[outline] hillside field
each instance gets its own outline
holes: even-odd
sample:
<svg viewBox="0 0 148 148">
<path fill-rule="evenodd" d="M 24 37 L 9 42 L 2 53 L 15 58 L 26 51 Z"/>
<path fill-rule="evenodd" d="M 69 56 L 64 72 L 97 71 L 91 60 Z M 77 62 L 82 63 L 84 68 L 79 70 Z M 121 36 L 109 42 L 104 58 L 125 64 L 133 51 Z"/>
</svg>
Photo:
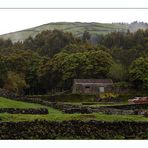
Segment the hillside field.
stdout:
<svg viewBox="0 0 148 148">
<path fill-rule="evenodd" d="M 70 32 L 76 36 L 77 37 L 82 36 L 82 35 L 84 31 L 88 31 L 91 33 L 89 34 L 95 35 L 106 34 L 110 32 L 119 31 L 127 31 L 128 27 L 126 24 L 114 24 L 96 23 L 82 23 L 78 22 L 72 23 L 64 22 L 61 22 L 57 23 L 52 23 L 46 24 L 32 28 L 23 30 L 21 31 L 14 32 L 2 35 L 0 35 L 0 38 L 7 39 L 11 39 L 12 41 L 13 42 L 22 41 L 29 37 L 30 36 L 34 37 L 39 33 L 40 33 L 44 30 L 52 30 L 57 29 L 66 32 Z"/>
<path fill-rule="evenodd" d="M 28 121 L 39 120 L 56 121 L 60 121 L 75 120 L 90 121 L 88 120 L 106 121 L 111 121 L 109 122 L 116 121 L 136 121 L 134 122 L 143 121 L 148 121 L 148 118 L 140 115 L 109 115 L 101 113 L 83 114 L 77 113 L 73 114 L 69 114 L 63 113 L 59 110 L 49 107 L 46 106 L 33 103 L 28 103 L 20 101 L 11 100 L 6 98 L 0 97 L 0 108 L 40 108 L 45 107 L 43 108 L 48 108 L 48 115 L 38 115 L 20 114 L 16 114 L 0 113 L 0 120 L 4 122 L 7 121 L 7 122 L 11 121 L 15 122 L 22 121 Z"/>
</svg>

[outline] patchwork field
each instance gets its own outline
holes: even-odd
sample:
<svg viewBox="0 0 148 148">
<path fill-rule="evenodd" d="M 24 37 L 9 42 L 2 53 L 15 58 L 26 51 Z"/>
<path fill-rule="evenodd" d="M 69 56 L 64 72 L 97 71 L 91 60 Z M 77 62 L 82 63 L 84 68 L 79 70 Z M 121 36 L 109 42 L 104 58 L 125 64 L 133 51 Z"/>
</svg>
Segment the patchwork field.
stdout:
<svg viewBox="0 0 148 148">
<path fill-rule="evenodd" d="M 46 106 L 34 103 L 30 103 L 8 99 L 1 97 L 0 98 L 0 108 L 47 108 L 48 110 L 48 114 L 46 115 L 39 115 L 21 114 L 16 114 L 0 113 L 0 120 L 5 122 L 6 121 L 15 121 L 13 122 L 22 121 L 27 121 L 40 120 L 55 121 L 74 120 L 78 120 L 87 121 L 91 120 L 106 121 L 138 121 L 148 121 L 148 118 L 141 115 L 111 115 L 100 113 L 95 113 L 85 114 L 77 113 L 71 114 L 63 113 L 63 112 L 59 110 L 48 106 L 48 107 Z M 104 104 L 103 104 L 104 107 L 106 105 Z M 101 105 L 102 107 L 102 104 L 100 104 Z"/>
<path fill-rule="evenodd" d="M 0 35 L 0 37 L 4 39 L 8 39 L 8 38 L 12 40 L 13 42 L 22 41 L 29 37 L 30 36 L 35 37 L 36 35 L 44 30 L 52 30 L 56 29 L 61 30 L 65 32 L 70 32 L 74 34 L 76 36 L 82 36 L 83 32 L 86 30 L 90 32 L 90 33 L 95 35 L 98 34 L 98 35 L 102 34 L 106 34 L 110 32 L 117 31 L 127 31 L 128 27 L 128 25 L 126 24 L 117 24 L 119 23 L 114 24 L 96 23 L 83 23 L 77 22 L 73 23 L 67 22 L 60 22 L 58 23 L 52 23 L 46 24 L 32 28 L 20 31 L 15 32 L 2 35 Z"/>
<path fill-rule="evenodd" d="M 51 102 L 40 100 L 35 99 L 35 100 L 28 99 L 23 101 L 17 100 L 12 100 L 4 97 L 0 97 L 0 139 L 148 139 L 148 118 L 143 115 L 127 114 L 124 115 L 117 112 L 118 114 L 110 112 L 87 112 L 91 109 L 95 109 L 103 107 L 115 110 L 109 107 L 119 108 L 124 108 L 127 110 L 126 113 L 132 111 L 130 110 L 136 106 L 130 106 L 126 103 L 116 103 L 112 104 L 104 103 L 98 103 L 86 102 L 81 103 L 61 102 L 63 103 L 55 102 Z M 19 110 L 28 110 L 32 109 L 36 110 L 41 109 L 47 109 L 48 113 L 46 114 L 24 114 L 6 113 L 1 111 L 6 109 L 10 110 L 14 109 L 15 110 L 21 109 Z M 143 105 L 143 109 L 147 110 L 148 105 Z M 66 113 L 65 110 L 68 110 L 72 113 Z M 35 103 L 25 102 L 27 101 L 31 101 Z M 141 110 L 141 106 L 138 108 Z"/>
</svg>

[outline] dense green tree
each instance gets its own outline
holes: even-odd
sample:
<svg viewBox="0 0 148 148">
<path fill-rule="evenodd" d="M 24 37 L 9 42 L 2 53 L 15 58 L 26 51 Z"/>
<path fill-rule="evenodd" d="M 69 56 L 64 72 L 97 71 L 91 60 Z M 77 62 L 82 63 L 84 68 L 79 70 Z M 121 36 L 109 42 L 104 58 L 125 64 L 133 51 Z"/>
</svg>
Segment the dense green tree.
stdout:
<svg viewBox="0 0 148 148">
<path fill-rule="evenodd" d="M 65 32 L 59 31 L 61 30 L 57 30 L 49 31 L 51 30 L 47 30 L 45 31 L 44 31 L 38 34 L 34 39 L 31 37 L 30 37 L 24 41 L 24 47 L 27 49 L 31 49 L 38 52 L 41 55 L 52 57 L 52 56 L 61 51 L 62 48 L 71 43 L 74 43 L 78 41 L 78 39 L 74 38 L 74 37 L 71 33 Z"/>
<path fill-rule="evenodd" d="M 20 95 L 21 94 L 23 94 L 23 89 L 27 87 L 27 84 L 26 84 L 24 76 L 10 71 L 8 72 L 8 76 L 4 86 L 4 88 L 8 90 L 16 93 Z"/>
<path fill-rule="evenodd" d="M 45 92 L 46 92 L 53 89 L 53 88 L 57 87 L 57 83 L 58 85 L 61 81 L 61 70 L 63 62 L 63 58 L 68 54 L 64 55 L 66 54 L 61 54 L 60 57 L 57 57 L 56 54 L 52 60 L 50 59 L 43 60 L 38 69 L 38 75 L 41 88 L 42 86 L 42 91 Z"/>
<path fill-rule="evenodd" d="M 118 48 L 115 48 L 109 51 L 109 52 L 112 56 L 116 62 L 121 64 L 125 67 L 128 68 L 129 66 L 132 62 L 133 61 L 137 58 L 139 57 L 140 53 L 140 52 L 135 49 L 131 49 L 127 50 Z"/>
<path fill-rule="evenodd" d="M 108 48 L 116 48 L 129 49 L 133 49 L 144 50 L 146 46 L 147 42 L 148 33 L 146 32 L 148 32 L 146 29 L 145 31 L 141 29 L 139 29 L 139 30 L 133 33 L 129 32 L 130 31 L 124 32 L 114 32 L 110 33 L 107 35 L 105 35 L 101 41 L 101 44 L 105 45 Z"/>
<path fill-rule="evenodd" d="M 139 58 L 134 61 L 133 62 L 131 65 L 129 70 L 130 80 L 133 84 L 135 88 L 140 89 L 146 88 L 148 85 L 147 81 L 148 79 L 148 58 L 141 57 Z"/>
<path fill-rule="evenodd" d="M 37 46 L 34 40 L 30 35 L 23 43 L 23 46 L 28 49 L 34 49 L 34 51 L 37 47 Z"/>
<path fill-rule="evenodd" d="M 97 78 L 95 79 L 104 78 L 112 78 L 116 82 L 126 81 L 126 83 L 131 82 L 136 88 L 140 89 L 144 89 L 148 88 L 147 56 L 148 54 L 148 30 L 139 30 L 136 32 L 113 32 L 103 36 L 101 36 L 97 45 L 91 43 L 92 36 L 90 36 L 89 32 L 85 31 L 82 37 L 80 38 L 75 37 L 70 33 L 57 30 L 50 31 L 49 29 L 38 34 L 34 37 L 30 37 L 24 41 L 13 43 L 9 40 L 0 39 L 0 88 L 4 87 L 19 93 L 23 91 L 27 94 L 43 94 L 55 88 L 59 88 L 70 89 L 72 85 L 74 78 Z M 10 73 L 12 76 L 11 78 Z"/>
<path fill-rule="evenodd" d="M 39 89 L 38 79 L 38 75 L 37 74 L 38 68 L 41 62 L 44 57 L 40 57 L 37 53 L 30 50 L 12 50 L 11 54 L 6 56 L 5 57 L 5 66 L 7 67 L 7 71 L 11 71 L 17 74 L 22 75 L 23 73 L 24 77 L 24 78 L 28 86 L 26 90 L 29 93 L 37 93 Z"/>
<path fill-rule="evenodd" d="M 65 81 L 71 82 L 71 85 L 74 78 L 104 78 L 106 77 L 110 67 L 113 62 L 111 56 L 105 52 L 103 51 L 91 51 L 87 52 L 71 54 L 65 57 L 63 61 L 63 65 L 61 70 L 62 72 L 62 80 Z M 60 70 L 60 67 L 59 68 Z"/>
<path fill-rule="evenodd" d="M 116 63 L 112 64 L 112 65 L 108 74 L 109 77 L 113 79 L 114 82 L 124 81 L 127 80 L 127 70 L 126 70 L 124 66 L 123 68 L 123 65 Z"/>
<path fill-rule="evenodd" d="M 52 84 L 52 88 L 57 87 L 62 87 L 66 89 L 67 89 L 71 88 L 73 81 L 74 78 L 106 78 L 112 63 L 113 63 L 113 60 L 111 56 L 107 53 L 103 51 L 91 51 L 87 52 L 82 52 L 74 53 L 70 54 L 62 52 L 56 55 L 43 66 L 41 68 L 39 73 L 43 83 L 44 81 L 46 85 L 49 84 Z M 51 87 L 48 86 L 49 90 Z"/>
<path fill-rule="evenodd" d="M 0 49 L 3 48 L 7 48 L 12 46 L 12 41 L 9 39 L 5 40 L 1 38 L 0 39 Z"/>
<path fill-rule="evenodd" d="M 108 52 L 110 50 L 108 49 L 104 46 L 100 45 L 96 45 L 98 46 L 85 42 L 81 42 L 83 43 L 75 44 L 77 43 L 73 44 L 70 44 L 66 46 L 62 49 L 62 52 L 65 52 L 70 54 L 71 53 L 76 53 L 80 52 L 83 53 L 81 52 L 96 51 L 104 51 Z"/>
<path fill-rule="evenodd" d="M 1 55 L 0 58 L 0 87 L 4 87 L 3 86 L 7 78 L 7 69 L 5 61 L 3 57 Z"/>
<path fill-rule="evenodd" d="M 89 41 L 91 37 L 90 33 L 88 31 L 84 31 L 84 32 L 82 36 L 82 40 L 85 41 Z"/>
</svg>

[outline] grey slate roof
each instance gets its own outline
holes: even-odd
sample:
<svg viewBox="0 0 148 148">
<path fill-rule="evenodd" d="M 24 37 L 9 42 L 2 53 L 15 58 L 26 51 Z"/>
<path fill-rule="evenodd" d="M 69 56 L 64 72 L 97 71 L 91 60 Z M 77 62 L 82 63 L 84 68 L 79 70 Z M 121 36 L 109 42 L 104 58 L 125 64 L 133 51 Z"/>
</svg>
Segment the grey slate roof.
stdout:
<svg viewBox="0 0 148 148">
<path fill-rule="evenodd" d="M 104 83 L 105 85 L 105 83 L 109 84 L 113 84 L 113 83 L 112 79 L 74 79 L 74 83 Z"/>
</svg>

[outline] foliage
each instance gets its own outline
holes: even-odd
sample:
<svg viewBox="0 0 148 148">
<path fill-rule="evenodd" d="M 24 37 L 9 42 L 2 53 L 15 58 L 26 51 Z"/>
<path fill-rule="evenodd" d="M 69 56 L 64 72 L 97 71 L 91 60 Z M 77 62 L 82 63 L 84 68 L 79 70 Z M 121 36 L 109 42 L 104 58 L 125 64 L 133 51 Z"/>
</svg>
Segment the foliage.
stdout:
<svg viewBox="0 0 148 148">
<path fill-rule="evenodd" d="M 91 120 L 104 121 L 112 122 L 117 121 L 123 121 L 136 122 L 141 121 L 139 122 L 146 121 L 147 123 L 148 119 L 148 118 L 138 115 L 110 115 L 95 113 L 90 115 L 90 114 L 72 114 L 68 114 L 56 113 L 58 114 L 52 113 L 50 115 L 50 111 L 48 115 L 25 115 L 19 114 L 0 114 L 0 119 L 1 117 L 2 121 L 10 121 L 14 122 L 23 121 L 31 121 L 38 120 L 55 121 L 65 121 L 72 120 L 89 121 Z"/>
<path fill-rule="evenodd" d="M 146 89 L 148 85 L 148 80 L 147 82 L 148 76 L 148 58 L 141 57 L 139 58 L 134 61 L 133 62 L 131 66 L 130 67 L 129 71 L 130 77 L 130 81 L 133 83 L 134 87 L 141 89 L 141 88 Z"/>
<path fill-rule="evenodd" d="M 124 81 L 119 81 L 121 82 L 117 82 L 113 84 L 114 89 L 115 88 L 118 88 L 122 90 L 123 89 L 125 89 L 131 87 L 129 83 Z"/>
<path fill-rule="evenodd" d="M 101 93 L 100 96 L 102 99 L 111 98 L 116 98 L 120 95 L 119 94 L 113 93 Z"/>
<path fill-rule="evenodd" d="M 18 94 L 22 93 L 22 90 L 27 87 L 27 85 L 23 76 L 15 73 L 14 72 L 10 72 L 9 70 L 8 75 L 8 77 L 6 81 L 6 85 L 5 83 L 4 88 L 10 91 L 14 92 Z"/>
<path fill-rule="evenodd" d="M 7 69 L 6 64 L 3 58 L 3 57 L 0 56 L 0 87 L 4 87 L 3 86 L 7 78 Z"/>
<path fill-rule="evenodd" d="M 76 53 L 81 52 L 81 53 L 85 52 L 94 51 L 100 51 L 100 50 L 104 51 L 109 52 L 109 49 L 102 45 L 95 45 L 91 44 L 88 42 L 79 42 L 81 43 L 70 44 L 66 46 L 62 49 L 62 52 L 65 52 L 71 54 L 72 53 Z"/>
<path fill-rule="evenodd" d="M 139 30 L 135 32 L 113 32 L 106 35 L 99 37 L 98 44 L 91 42 L 91 41 L 94 36 L 91 36 L 91 33 L 86 30 L 83 30 L 83 36 L 79 37 L 75 37 L 72 33 L 68 32 L 64 32 L 59 30 L 46 30 L 33 37 L 29 37 L 23 42 L 19 42 L 13 43 L 9 40 L 0 39 L 0 88 L 5 87 L 17 92 L 24 92 L 26 94 L 44 94 L 50 92 L 57 91 L 70 90 L 72 87 L 73 79 L 77 78 L 84 79 L 84 78 L 89 79 L 111 78 L 115 82 L 120 82 L 124 81 L 130 85 L 130 83 L 139 90 L 146 90 L 148 86 L 147 69 L 147 60 L 146 56 L 148 53 L 148 30 Z M 25 87 L 19 86 L 22 89 L 19 91 L 16 83 L 19 79 L 24 86 Z M 10 79 L 10 72 L 15 73 L 15 79 L 11 78 L 10 82 L 7 80 Z M 143 58 L 143 60 L 139 58 Z"/>
<path fill-rule="evenodd" d="M 82 36 L 82 40 L 85 41 L 89 41 L 91 37 L 90 33 L 88 31 L 84 31 L 84 32 Z"/>
<path fill-rule="evenodd" d="M 0 71 L 2 71 L 1 77 L 6 77 L 4 78 L 3 79 L 3 83 L 7 83 L 8 81 L 6 82 L 7 77 L 8 77 L 7 73 L 10 71 L 22 76 L 23 75 L 25 82 L 27 85 L 27 89 L 24 90 L 28 93 L 32 93 L 35 92 L 37 93 L 40 88 L 39 88 L 37 72 L 40 64 L 44 59 L 44 57 L 39 56 L 38 53 L 34 52 L 30 50 L 26 50 L 10 49 L 12 50 L 8 49 L 4 51 L 2 50 L 1 49 L 0 53 L 2 53 L 2 56 L 0 62 L 2 62 L 5 64 L 1 64 L 2 66 Z M 11 55 L 10 53 L 11 51 Z M 3 87 L 2 85 L 1 87 Z"/>
<path fill-rule="evenodd" d="M 24 41 L 24 45 L 26 49 L 31 49 L 37 51 L 41 56 L 45 55 L 46 56 L 52 57 L 53 56 L 57 53 L 60 52 L 61 49 L 67 45 L 71 43 L 77 42 L 76 41 L 76 40 L 71 33 L 65 32 L 64 32 L 57 30 L 49 31 L 51 30 L 47 30 L 45 31 L 44 31 L 36 35 L 37 36 L 33 39 L 34 38 L 30 37 Z"/>
<path fill-rule="evenodd" d="M 108 51 L 112 56 L 114 60 L 115 58 L 116 63 L 117 63 L 121 64 L 121 66 L 126 68 L 127 70 L 129 66 L 136 58 L 137 58 L 139 57 L 141 52 L 135 49 L 127 49 L 129 50 L 125 49 L 119 48 L 115 48 L 110 51 Z"/>
<path fill-rule="evenodd" d="M 110 78 L 113 78 L 111 79 L 115 81 L 113 82 L 122 81 L 123 81 L 127 79 L 127 72 L 125 68 L 124 69 L 123 65 L 115 63 L 113 64 L 112 65 L 108 74 Z"/>
<path fill-rule="evenodd" d="M 107 53 L 103 51 L 89 51 L 89 52 L 77 53 L 67 54 L 69 53 L 64 53 L 62 52 L 54 56 L 47 64 L 42 67 L 41 68 L 39 74 L 41 78 L 42 81 L 49 84 L 53 84 L 52 87 L 62 87 L 67 89 L 71 87 L 73 82 L 73 79 L 76 78 L 106 78 L 109 71 L 110 67 L 113 62 L 113 60 L 111 56 Z M 51 79 L 46 79 L 47 77 Z M 45 81 L 44 79 L 45 77 Z"/>
<path fill-rule="evenodd" d="M 5 40 L 1 38 L 0 39 L 0 49 L 3 48 L 7 48 L 12 46 L 12 41 L 9 39 Z"/>
<path fill-rule="evenodd" d="M 114 48 L 130 49 L 135 49 L 142 50 L 146 47 L 147 39 L 148 38 L 146 38 L 148 34 L 148 30 L 145 31 L 141 29 L 139 29 L 139 30 L 133 33 L 128 31 L 129 32 L 114 32 L 107 34 L 109 35 L 104 36 L 104 38 L 102 40 L 102 44 L 109 48 L 113 48 L 116 47 Z"/>
</svg>

